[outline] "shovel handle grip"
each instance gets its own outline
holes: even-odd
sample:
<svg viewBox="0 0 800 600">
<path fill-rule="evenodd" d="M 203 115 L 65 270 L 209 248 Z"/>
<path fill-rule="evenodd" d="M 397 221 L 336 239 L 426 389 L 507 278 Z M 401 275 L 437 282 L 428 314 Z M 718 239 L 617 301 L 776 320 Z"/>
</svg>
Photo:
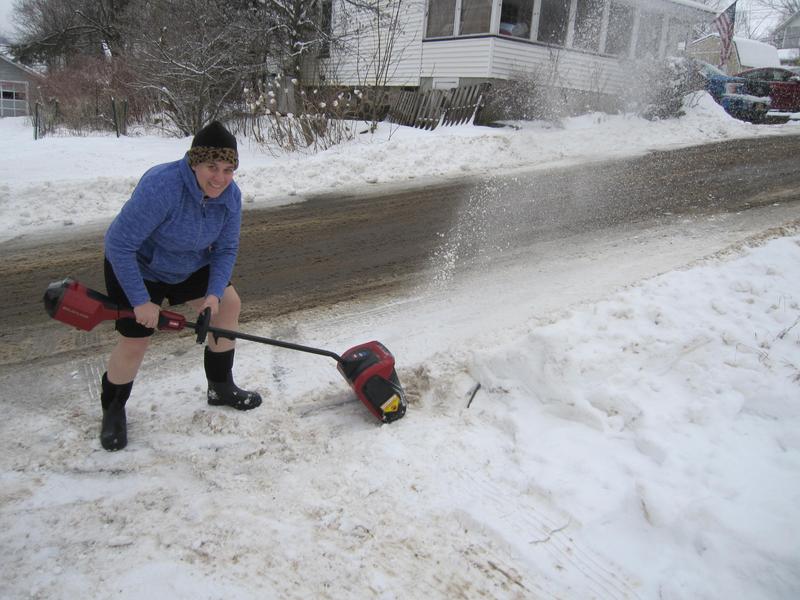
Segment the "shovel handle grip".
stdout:
<svg viewBox="0 0 800 600">
<path fill-rule="evenodd" d="M 157 328 L 162 331 L 182 331 L 186 326 L 186 318 L 182 315 L 172 311 L 160 310 Z M 135 314 L 133 310 L 125 308 L 117 311 L 116 318 L 131 318 L 135 319 Z"/>
<path fill-rule="evenodd" d="M 158 327 L 159 331 L 180 331 L 186 327 L 186 318 L 181 314 L 167 310 L 162 310 L 158 315 Z M 135 319 L 136 315 L 130 308 L 123 308 L 117 312 L 116 319 Z"/>
<path fill-rule="evenodd" d="M 203 312 L 198 315 L 197 321 L 194 326 L 196 334 L 196 340 L 197 344 L 204 344 L 208 333 L 210 322 L 211 312 L 211 308 L 207 307 Z"/>
<path fill-rule="evenodd" d="M 186 318 L 181 314 L 171 311 L 162 310 L 159 314 L 158 329 L 164 331 L 182 331 L 186 326 Z"/>
</svg>

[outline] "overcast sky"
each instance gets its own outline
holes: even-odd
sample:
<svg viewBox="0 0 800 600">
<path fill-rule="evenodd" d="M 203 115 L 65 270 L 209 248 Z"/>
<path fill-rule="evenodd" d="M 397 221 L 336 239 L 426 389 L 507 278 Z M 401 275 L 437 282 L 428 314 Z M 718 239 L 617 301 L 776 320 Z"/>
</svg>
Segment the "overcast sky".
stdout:
<svg viewBox="0 0 800 600">
<path fill-rule="evenodd" d="M 11 10 L 14 0 L 0 0 L 0 33 L 10 34 L 12 28 L 10 22 Z"/>
</svg>

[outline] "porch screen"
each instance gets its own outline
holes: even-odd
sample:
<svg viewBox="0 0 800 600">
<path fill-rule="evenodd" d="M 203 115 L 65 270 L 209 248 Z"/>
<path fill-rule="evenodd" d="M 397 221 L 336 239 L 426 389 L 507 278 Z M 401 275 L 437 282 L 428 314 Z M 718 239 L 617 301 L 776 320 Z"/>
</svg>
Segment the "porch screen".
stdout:
<svg viewBox="0 0 800 600">
<path fill-rule="evenodd" d="M 533 0 L 502 0 L 501 15 L 499 29 L 499 34 L 516 37 L 529 38 L 533 7 Z"/>
<path fill-rule="evenodd" d="M 446 37 L 454 35 L 455 4 L 455 0 L 430 0 L 428 11 L 428 20 L 426 32 L 426 37 Z"/>
<path fill-rule="evenodd" d="M 459 30 L 460 35 L 483 33 L 488 33 L 490 29 L 490 25 L 492 6 L 492 0 L 462 0 L 460 25 Z"/>
<path fill-rule="evenodd" d="M 574 37 L 573 46 L 579 48 L 587 50 L 598 51 L 602 23 L 604 0 L 578 0 L 576 10 Z"/>
<path fill-rule="evenodd" d="M 625 3 L 612 0 L 610 4 L 608 31 L 605 52 L 614 55 L 627 55 L 629 51 L 630 47 L 635 14 L 632 6 Z"/>
<path fill-rule="evenodd" d="M 321 58 L 326 58 L 330 56 L 330 40 L 332 36 L 332 0 L 324 0 L 319 4 L 320 16 L 320 32 L 322 35 L 322 39 L 319 50 L 318 56 Z"/>
<path fill-rule="evenodd" d="M 569 0 L 541 0 L 541 4 L 537 40 L 544 42 L 563 46 L 566 38 L 569 16 Z"/>
<path fill-rule="evenodd" d="M 660 44 L 663 19 L 662 14 L 653 12 L 643 11 L 640 15 L 640 22 L 637 36 L 636 51 L 636 56 L 640 58 L 649 57 L 654 58 L 658 57 Z"/>
<path fill-rule="evenodd" d="M 673 18 L 669 20 L 668 27 L 666 50 L 666 56 L 677 56 L 686 49 L 687 41 L 689 40 L 691 29 L 691 24 Z"/>
</svg>

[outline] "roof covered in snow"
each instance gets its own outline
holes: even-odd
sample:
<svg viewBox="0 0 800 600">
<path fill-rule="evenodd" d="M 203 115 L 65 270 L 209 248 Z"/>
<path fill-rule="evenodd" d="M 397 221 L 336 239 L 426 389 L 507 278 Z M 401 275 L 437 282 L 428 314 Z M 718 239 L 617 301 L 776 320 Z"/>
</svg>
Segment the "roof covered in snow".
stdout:
<svg viewBox="0 0 800 600">
<path fill-rule="evenodd" d="M 781 65 L 777 49 L 773 46 L 762 42 L 746 38 L 734 37 L 734 41 L 739 55 L 739 59 L 742 66 L 753 67 L 776 67 Z"/>
</svg>

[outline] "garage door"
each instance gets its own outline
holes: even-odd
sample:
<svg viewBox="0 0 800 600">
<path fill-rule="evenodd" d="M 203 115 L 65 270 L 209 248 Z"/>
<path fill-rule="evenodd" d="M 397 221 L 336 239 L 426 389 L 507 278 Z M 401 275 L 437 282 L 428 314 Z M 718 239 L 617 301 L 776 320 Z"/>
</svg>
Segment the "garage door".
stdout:
<svg viewBox="0 0 800 600">
<path fill-rule="evenodd" d="M 28 115 L 28 82 L 10 81 L 4 81 L 0 80 L 0 117 L 24 116 Z"/>
</svg>

